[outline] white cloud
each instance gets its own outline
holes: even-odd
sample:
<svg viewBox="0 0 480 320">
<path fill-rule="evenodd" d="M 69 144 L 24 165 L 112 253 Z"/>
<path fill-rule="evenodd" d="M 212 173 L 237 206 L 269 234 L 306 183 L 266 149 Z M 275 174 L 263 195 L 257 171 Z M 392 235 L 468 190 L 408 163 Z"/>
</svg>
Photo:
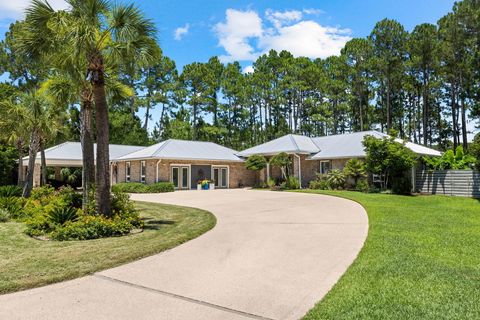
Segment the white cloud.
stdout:
<svg viewBox="0 0 480 320">
<path fill-rule="evenodd" d="M 183 37 L 183 36 L 187 35 L 189 31 L 190 26 L 187 22 L 184 27 L 179 27 L 175 29 L 174 34 L 174 39 L 178 41 L 180 41 Z"/>
<path fill-rule="evenodd" d="M 254 69 L 252 65 L 248 65 L 250 66 L 246 66 L 243 70 L 242 72 L 245 74 L 249 73 L 253 73 L 254 71 Z"/>
<path fill-rule="evenodd" d="M 273 49 L 278 51 L 288 50 L 295 56 L 305 56 L 311 58 L 323 58 L 333 55 L 338 55 L 345 44 L 350 38 L 350 30 L 344 28 L 324 26 L 313 20 L 305 20 L 302 14 L 317 14 L 322 12 L 318 9 L 306 9 L 302 12 L 297 10 L 283 11 L 266 10 L 264 22 L 256 12 L 251 10 L 241 11 L 227 8 L 226 15 L 226 21 L 215 25 L 214 29 L 219 41 L 219 46 L 223 47 L 227 54 L 219 57 L 223 63 L 235 60 L 242 61 L 253 61 L 261 54 Z"/>
<path fill-rule="evenodd" d="M 214 30 L 216 33 L 219 40 L 219 45 L 225 49 L 228 55 L 223 55 L 219 57 L 222 62 L 226 62 L 236 60 L 251 60 L 255 59 L 254 48 L 249 43 L 249 38 L 257 38 L 262 36 L 262 21 L 256 12 L 248 10 L 249 11 L 242 11 L 231 9 L 226 9 L 226 21 L 223 23 L 218 23 L 214 26 Z"/>
<path fill-rule="evenodd" d="M 14 20 L 23 18 L 25 10 L 29 5 L 31 1 L 29 0 L 2 0 L 0 3 L 0 19 L 5 19 Z M 48 0 L 49 3 L 54 9 L 59 10 L 66 9 L 70 6 L 63 0 Z"/>
<path fill-rule="evenodd" d="M 324 13 L 324 11 L 320 9 L 313 8 L 309 8 L 307 9 L 303 9 L 303 13 L 307 14 L 308 15 L 319 15 Z"/>
<path fill-rule="evenodd" d="M 333 55 L 338 55 L 345 44 L 350 38 L 347 34 L 349 29 L 341 29 L 329 27 L 325 27 L 313 21 L 301 21 L 293 25 L 278 28 L 275 34 L 263 37 L 259 42 L 259 47 L 265 51 L 272 49 L 279 51 L 286 50 L 290 52 L 295 56 L 305 56 L 311 58 L 324 58 Z"/>
<path fill-rule="evenodd" d="M 298 21 L 302 19 L 303 15 L 301 11 L 293 10 L 281 12 L 279 11 L 273 11 L 269 9 L 268 9 L 265 14 L 266 18 L 277 28 L 281 27 L 283 25 Z"/>
</svg>

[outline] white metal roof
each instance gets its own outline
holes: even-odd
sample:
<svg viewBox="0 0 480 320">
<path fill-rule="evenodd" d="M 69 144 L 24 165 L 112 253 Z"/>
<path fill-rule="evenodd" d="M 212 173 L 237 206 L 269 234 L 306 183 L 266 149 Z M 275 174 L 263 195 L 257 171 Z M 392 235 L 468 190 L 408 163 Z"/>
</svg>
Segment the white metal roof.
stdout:
<svg viewBox="0 0 480 320">
<path fill-rule="evenodd" d="M 69 166 L 67 165 L 78 166 L 82 164 L 82 150 L 80 142 L 66 142 L 52 147 L 45 150 L 45 157 L 48 166 L 60 165 Z M 146 148 L 142 146 L 119 145 L 113 144 L 109 144 L 109 151 L 110 159 L 115 159 L 126 154 Z M 40 163 L 40 152 L 37 153 L 36 163 Z M 28 156 L 23 158 L 24 165 L 27 165 L 28 161 Z M 96 157 L 96 144 L 94 144 L 94 157 Z"/>
<path fill-rule="evenodd" d="M 256 154 L 260 154 L 267 155 L 276 154 L 281 152 L 292 153 L 309 154 L 319 152 L 320 150 L 317 145 L 313 142 L 311 138 L 305 136 L 299 135 L 289 134 L 265 143 L 242 151 L 237 154 L 244 157 Z"/>
<path fill-rule="evenodd" d="M 193 141 L 170 139 L 165 141 L 119 157 L 114 160 L 131 160 L 153 158 L 196 160 L 229 161 L 244 161 L 236 155 L 237 151 L 211 142 Z"/>
<path fill-rule="evenodd" d="M 319 137 L 312 138 L 304 136 L 290 134 L 251 148 L 243 151 L 237 154 L 244 157 L 256 154 L 270 155 L 282 152 L 310 154 L 312 155 L 308 158 L 313 160 L 330 159 L 362 157 L 366 156 L 363 144 L 363 140 L 365 136 L 370 135 L 379 138 L 388 137 L 388 135 L 373 130 L 368 131 Z M 405 146 L 417 154 L 424 155 L 441 156 L 440 152 L 433 149 L 409 142 Z M 394 139 L 398 142 L 403 143 L 402 139 Z"/>
</svg>

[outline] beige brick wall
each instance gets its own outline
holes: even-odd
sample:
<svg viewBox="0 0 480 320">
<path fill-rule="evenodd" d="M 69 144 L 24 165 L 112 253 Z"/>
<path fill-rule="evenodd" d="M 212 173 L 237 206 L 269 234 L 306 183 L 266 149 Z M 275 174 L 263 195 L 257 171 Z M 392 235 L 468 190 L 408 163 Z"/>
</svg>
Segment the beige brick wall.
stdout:
<svg viewBox="0 0 480 320">
<path fill-rule="evenodd" d="M 224 165 L 229 167 L 229 184 L 230 188 L 237 188 L 240 186 L 254 186 L 256 177 L 255 172 L 246 169 L 243 162 L 227 162 L 191 160 L 170 160 L 162 159 L 159 164 L 157 159 L 146 160 L 146 183 L 150 184 L 155 182 L 156 178 L 157 162 L 158 164 L 158 181 L 170 181 L 171 177 L 171 166 L 175 164 L 194 165 Z M 131 165 L 131 182 L 140 182 L 140 161 L 134 160 L 136 161 L 130 161 Z M 125 161 L 117 162 L 117 176 L 118 182 L 125 182 Z"/>
</svg>

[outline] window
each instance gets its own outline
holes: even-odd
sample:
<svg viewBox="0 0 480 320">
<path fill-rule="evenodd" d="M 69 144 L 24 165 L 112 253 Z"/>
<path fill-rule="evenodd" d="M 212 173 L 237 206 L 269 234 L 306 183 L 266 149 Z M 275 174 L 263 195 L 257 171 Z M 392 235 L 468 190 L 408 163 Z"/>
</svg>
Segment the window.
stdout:
<svg viewBox="0 0 480 320">
<path fill-rule="evenodd" d="M 224 167 L 214 167 L 213 170 L 213 178 L 215 185 L 215 187 L 223 188 L 227 188 L 228 186 L 228 181 L 227 183 L 228 177 L 228 168 Z"/>
<path fill-rule="evenodd" d="M 146 163 L 145 161 L 141 161 L 140 174 L 140 179 L 141 177 L 140 181 L 143 183 L 145 182 L 146 178 Z"/>
<path fill-rule="evenodd" d="M 125 180 L 126 182 L 130 182 L 131 181 L 130 178 L 131 169 L 130 162 L 126 162 L 125 175 Z"/>
<path fill-rule="evenodd" d="M 331 170 L 330 161 L 320 161 L 320 174 L 326 174 Z"/>
</svg>

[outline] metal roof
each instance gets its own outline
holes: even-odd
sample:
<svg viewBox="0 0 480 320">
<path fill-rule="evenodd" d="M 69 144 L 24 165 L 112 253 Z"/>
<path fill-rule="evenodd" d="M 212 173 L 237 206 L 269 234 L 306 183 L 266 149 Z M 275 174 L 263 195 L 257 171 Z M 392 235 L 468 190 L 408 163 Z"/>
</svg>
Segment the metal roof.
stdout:
<svg viewBox="0 0 480 320">
<path fill-rule="evenodd" d="M 289 134 L 265 143 L 242 151 L 237 154 L 244 157 L 256 154 L 260 154 L 267 155 L 276 154 L 281 152 L 292 153 L 309 154 L 319 152 L 320 150 L 316 144 L 309 137 L 300 135 Z"/>
<path fill-rule="evenodd" d="M 315 160 L 362 157 L 366 156 L 363 144 L 363 140 L 365 136 L 370 135 L 379 138 L 389 137 L 385 134 L 374 130 L 343 134 L 311 138 L 306 136 L 296 135 L 290 134 L 251 148 L 245 150 L 237 154 L 244 157 L 256 154 L 270 155 L 282 152 L 312 154 L 308 159 Z M 424 155 L 441 156 L 440 152 L 433 149 L 409 142 L 405 146 L 417 154 Z M 404 142 L 400 139 L 395 139 L 399 144 Z"/>
<path fill-rule="evenodd" d="M 69 164 L 76 165 L 81 165 L 82 157 L 82 150 L 80 142 L 67 142 L 45 149 L 45 157 L 47 161 L 47 165 L 55 165 L 55 163 L 67 165 Z M 110 159 L 114 159 L 122 156 L 126 154 L 134 152 L 146 148 L 142 146 L 121 145 L 111 144 L 109 146 L 109 151 Z M 40 151 L 37 154 L 36 162 L 40 164 Z M 23 158 L 23 163 L 26 165 L 28 161 L 28 156 Z M 94 144 L 94 156 L 96 159 L 96 144 Z"/>
<path fill-rule="evenodd" d="M 236 155 L 237 151 L 211 142 L 193 141 L 170 139 L 148 147 L 147 147 L 135 152 L 127 154 L 117 158 L 118 161 L 143 159 L 152 158 L 157 158 L 185 160 L 201 160 L 224 161 L 244 161 Z"/>
</svg>

